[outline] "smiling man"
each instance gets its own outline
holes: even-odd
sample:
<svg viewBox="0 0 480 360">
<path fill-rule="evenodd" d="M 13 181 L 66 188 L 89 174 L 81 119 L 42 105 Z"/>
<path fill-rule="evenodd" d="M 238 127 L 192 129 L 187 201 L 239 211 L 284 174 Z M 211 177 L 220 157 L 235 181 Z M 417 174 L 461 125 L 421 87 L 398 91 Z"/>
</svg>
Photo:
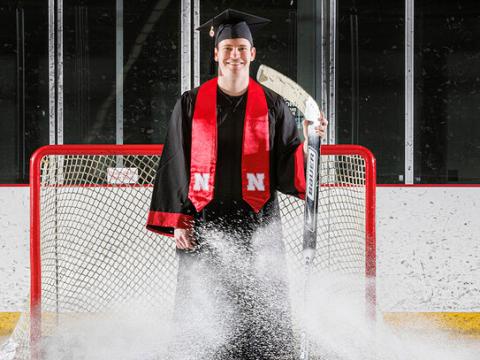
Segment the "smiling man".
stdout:
<svg viewBox="0 0 480 360">
<path fill-rule="evenodd" d="M 301 140 L 293 117 L 286 103 L 279 95 L 255 82 L 249 75 L 250 65 L 256 55 L 252 32 L 270 20 L 228 9 L 199 28 L 209 31 L 215 42 L 214 59 L 218 64 L 218 76 L 195 89 L 185 92 L 175 106 L 169 125 L 167 137 L 157 174 L 147 226 L 151 230 L 174 237 L 179 257 L 179 270 L 176 302 L 177 318 L 191 323 L 192 309 L 199 314 L 209 307 L 196 298 L 194 287 L 204 283 L 220 314 L 209 314 L 210 318 L 220 318 L 219 326 L 226 330 L 224 343 L 207 355 L 194 354 L 203 359 L 294 359 L 295 349 L 290 320 L 284 254 L 277 191 L 303 198 L 305 190 L 304 161 L 304 145 Z M 328 122 L 322 117 L 316 131 L 319 136 L 324 136 Z M 192 338 L 201 337 L 204 332 L 200 329 Z M 304 121 L 304 132 L 309 123 Z"/>
</svg>

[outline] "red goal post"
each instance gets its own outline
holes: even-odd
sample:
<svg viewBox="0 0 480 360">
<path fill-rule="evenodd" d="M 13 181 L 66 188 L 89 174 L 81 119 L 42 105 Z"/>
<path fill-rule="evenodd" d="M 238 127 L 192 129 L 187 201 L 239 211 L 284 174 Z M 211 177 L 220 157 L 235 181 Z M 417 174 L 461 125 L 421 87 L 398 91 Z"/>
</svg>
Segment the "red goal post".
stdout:
<svg viewBox="0 0 480 360">
<path fill-rule="evenodd" d="M 144 226 L 146 221 L 149 199 L 155 171 L 163 146 L 159 145 L 56 145 L 39 148 L 32 157 L 30 165 L 31 239 L 31 305 L 30 337 L 35 343 L 41 335 L 41 325 L 42 313 L 58 310 L 59 295 L 54 300 L 45 298 L 46 286 L 58 287 L 58 278 L 56 286 L 42 283 L 45 276 L 42 272 L 46 266 L 50 272 L 55 265 L 42 258 L 42 253 L 48 245 L 43 226 L 63 226 L 61 203 L 64 199 L 53 199 L 47 207 L 45 196 L 63 196 L 73 203 L 85 195 L 98 197 L 99 203 L 91 205 L 98 208 L 109 202 L 122 206 L 133 203 L 139 219 L 135 226 Z M 374 317 L 376 300 L 375 278 L 376 274 L 375 202 L 376 179 L 375 159 L 368 149 L 355 145 L 325 145 L 321 147 L 322 156 L 320 197 L 325 196 L 329 201 L 318 200 L 320 208 L 328 202 L 329 208 L 321 216 L 319 237 L 329 237 L 329 244 L 317 251 L 321 255 L 326 251 L 338 252 L 338 261 L 326 266 L 319 257 L 316 266 L 321 269 L 331 266 L 337 271 L 364 271 L 366 304 L 370 315 Z M 301 241 L 303 214 L 302 202 L 291 197 L 281 196 L 282 221 L 287 229 L 285 242 L 290 256 L 297 265 L 302 262 Z M 148 171 L 141 168 L 135 181 L 108 182 L 104 170 L 119 163 L 128 168 L 148 166 Z M 159 234 L 147 234 L 157 238 L 149 244 L 168 243 L 169 248 L 158 248 L 158 255 L 168 251 L 168 256 L 175 256 L 171 249 L 172 239 L 158 239 Z M 350 236 L 358 238 L 363 249 L 345 250 L 349 246 Z M 129 189 L 137 195 L 141 193 L 141 200 L 132 200 L 119 193 Z M 157 288 L 171 295 L 175 288 L 169 284 L 156 284 Z M 63 289 L 60 297 L 73 296 L 69 303 L 76 301 L 80 296 L 70 295 L 75 289 Z M 69 266 L 69 252 L 77 249 L 63 251 L 62 267 Z M 66 211 L 86 211 L 83 205 L 70 204 Z M 56 241 L 70 231 L 58 230 L 54 236 Z M 104 193 L 116 193 L 116 200 L 105 200 Z M 345 254 L 354 252 L 357 260 L 345 259 Z M 78 279 L 78 271 L 74 272 L 75 282 L 81 283 L 91 279 Z M 165 281 L 175 281 L 175 277 L 168 274 Z M 78 189 L 81 194 L 66 193 L 72 189 Z M 94 304 L 91 311 L 98 311 L 101 305 Z M 108 223 L 123 222 L 123 219 L 111 219 Z M 83 303 L 81 309 L 87 309 L 91 304 Z M 77 225 L 70 223 L 65 226 L 77 229 Z M 68 286 L 69 282 L 63 276 L 62 281 Z M 78 311 L 73 307 L 65 310 L 74 312 Z M 94 294 L 97 302 L 102 295 Z M 326 230 L 333 231 L 331 235 L 325 235 Z M 140 263 L 143 259 L 135 259 L 135 264 Z M 55 219 L 45 220 L 46 215 Z M 150 266 L 146 263 L 134 266 Z M 82 289 L 82 297 L 88 290 Z M 360 262 L 349 268 L 354 261 Z M 95 175 L 102 180 L 94 180 Z M 79 230 L 80 235 L 87 230 Z M 49 254 L 49 259 L 57 256 Z M 67 213 L 65 216 L 77 217 Z M 113 266 L 111 271 L 119 270 Z M 348 228 L 343 232 L 343 225 Z M 92 233 L 91 237 L 99 236 Z M 133 174 L 123 174 L 128 177 Z M 86 246 L 86 239 L 82 246 Z"/>
<path fill-rule="evenodd" d="M 30 315 L 31 313 L 30 329 L 31 339 L 34 344 L 41 335 L 41 325 L 42 283 L 41 238 L 41 197 L 42 163 L 46 156 L 73 156 L 77 155 L 88 156 L 123 156 L 157 156 L 159 159 L 164 145 L 110 145 L 106 144 L 84 145 L 78 145 L 49 145 L 41 147 L 31 156 L 30 163 L 30 271 L 31 275 L 30 288 Z"/>
</svg>

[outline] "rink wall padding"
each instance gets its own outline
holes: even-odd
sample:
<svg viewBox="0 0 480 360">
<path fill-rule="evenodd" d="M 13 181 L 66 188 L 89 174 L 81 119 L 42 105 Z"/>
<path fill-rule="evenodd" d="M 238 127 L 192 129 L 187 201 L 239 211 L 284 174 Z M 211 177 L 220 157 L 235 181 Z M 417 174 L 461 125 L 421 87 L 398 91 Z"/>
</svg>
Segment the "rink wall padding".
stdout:
<svg viewBox="0 0 480 360">
<path fill-rule="evenodd" d="M 476 339 L 480 339 L 480 313 L 472 312 L 389 312 L 383 314 L 383 319 L 385 323 L 396 328 L 406 329 L 412 331 L 444 330 L 458 336 L 465 337 L 471 337 Z M 13 330 L 20 316 L 20 312 L 2 312 L 0 315 L 0 336 L 9 336 Z"/>
<path fill-rule="evenodd" d="M 0 336 L 6 336 L 10 335 L 14 328 L 20 316 L 20 312 L 4 312 L 0 313 Z"/>
<path fill-rule="evenodd" d="M 422 332 L 432 330 L 443 330 L 457 336 L 480 339 L 480 313 L 458 312 L 394 312 L 383 314 L 384 322 L 392 326 L 410 331 L 417 331 Z"/>
<path fill-rule="evenodd" d="M 480 223 L 477 219 L 480 205 L 480 186 L 451 187 L 438 185 L 429 187 L 424 186 L 396 187 L 378 186 L 377 191 L 377 245 L 378 261 L 377 266 L 378 308 L 384 313 L 386 322 L 408 325 L 410 318 L 418 324 L 424 322 L 414 320 L 432 318 L 434 323 L 460 329 L 466 334 L 478 333 L 480 326 L 480 306 L 478 300 L 480 285 L 480 269 L 474 265 L 480 261 Z M 2 224 L 0 235 L 0 334 L 10 332 L 17 320 L 21 309 L 25 308 L 29 287 L 29 190 L 27 186 L 21 187 L 0 187 L 0 220 Z"/>
</svg>

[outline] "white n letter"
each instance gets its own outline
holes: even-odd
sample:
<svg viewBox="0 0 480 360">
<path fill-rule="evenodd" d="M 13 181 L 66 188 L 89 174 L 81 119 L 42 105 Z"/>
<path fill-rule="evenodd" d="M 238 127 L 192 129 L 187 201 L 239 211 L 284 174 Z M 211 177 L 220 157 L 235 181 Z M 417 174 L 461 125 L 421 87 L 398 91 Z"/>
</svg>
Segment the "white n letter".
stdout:
<svg viewBox="0 0 480 360">
<path fill-rule="evenodd" d="M 194 173 L 194 181 L 195 179 L 193 191 L 198 191 L 204 190 L 208 191 L 209 189 L 209 183 L 208 185 L 209 179 L 209 173 Z"/>
<path fill-rule="evenodd" d="M 247 190 L 249 191 L 253 191 L 257 190 L 260 191 L 264 191 L 265 189 L 264 180 L 265 174 L 263 173 L 255 173 L 257 174 L 251 173 L 247 173 L 247 181 L 248 179 Z"/>
</svg>

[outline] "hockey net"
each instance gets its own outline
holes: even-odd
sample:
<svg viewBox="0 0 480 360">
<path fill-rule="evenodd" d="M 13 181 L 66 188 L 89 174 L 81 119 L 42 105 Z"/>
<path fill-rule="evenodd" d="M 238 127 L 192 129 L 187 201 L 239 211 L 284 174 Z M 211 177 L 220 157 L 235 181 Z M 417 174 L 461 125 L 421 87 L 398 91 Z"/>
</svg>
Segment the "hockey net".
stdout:
<svg viewBox="0 0 480 360">
<path fill-rule="evenodd" d="M 163 146 L 149 145 L 64 145 L 42 147 L 31 159 L 31 290 L 30 309 L 22 315 L 10 342 L 15 359 L 32 359 L 31 344 L 55 331 L 64 318 L 98 313 L 127 305 L 137 299 L 145 306 L 160 307 L 166 314 L 173 310 L 177 271 L 174 240 L 149 231 L 145 227 L 156 169 Z M 368 149 L 358 146 L 327 145 L 322 147 L 321 173 L 320 177 L 317 254 L 313 266 L 315 272 L 326 270 L 358 275 L 365 280 L 362 286 L 370 311 L 375 312 L 375 161 Z M 303 201 L 280 194 L 281 211 L 288 262 L 292 274 L 303 270 L 302 242 L 303 227 Z"/>
</svg>

